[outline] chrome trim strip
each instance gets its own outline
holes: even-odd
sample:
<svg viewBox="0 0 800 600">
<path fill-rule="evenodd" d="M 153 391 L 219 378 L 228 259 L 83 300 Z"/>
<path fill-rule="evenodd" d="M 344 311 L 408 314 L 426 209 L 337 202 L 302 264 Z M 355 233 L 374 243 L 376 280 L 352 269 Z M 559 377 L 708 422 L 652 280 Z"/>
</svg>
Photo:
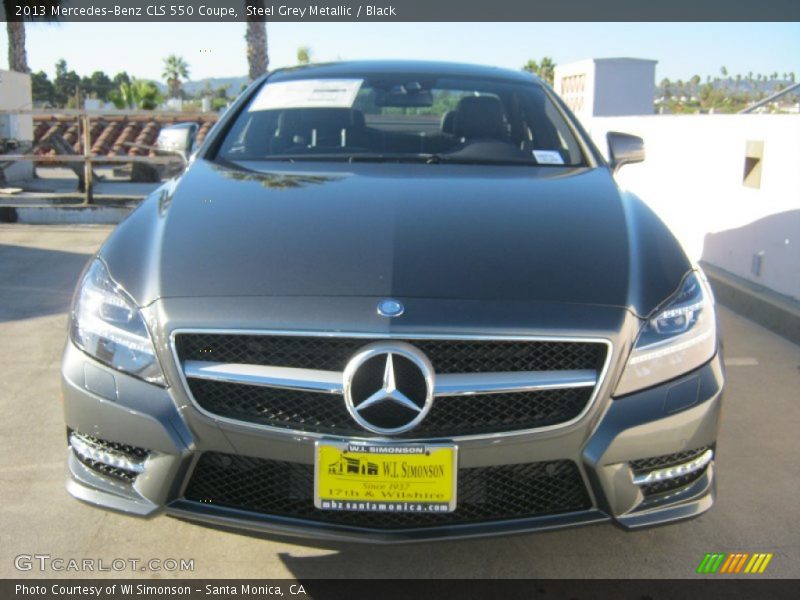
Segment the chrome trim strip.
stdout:
<svg viewBox="0 0 800 600">
<path fill-rule="evenodd" d="M 566 371 L 503 372 L 483 373 L 447 374 L 437 375 L 436 379 L 434 395 L 438 397 L 504 393 L 579 387 L 591 387 L 597 384 L 597 373 L 592 370 L 574 370 Z"/>
<path fill-rule="evenodd" d="M 184 363 L 184 374 L 188 378 L 223 381 L 231 383 L 335 394 L 343 394 L 343 373 L 330 371 L 259 365 L 190 360 Z M 597 373 L 591 370 L 504 372 L 450 374 L 437 375 L 435 382 L 434 396 L 438 397 L 517 392 L 579 387 L 591 387 L 597 384 Z"/>
<path fill-rule="evenodd" d="M 144 465 L 145 460 L 138 461 L 130 458 L 122 453 L 105 448 L 80 434 L 73 432 L 70 436 L 69 442 L 74 452 L 82 458 L 102 463 L 113 467 L 122 469 L 137 473 L 142 473 L 145 469 Z"/>
<path fill-rule="evenodd" d="M 322 392 L 334 394 L 343 394 L 343 388 L 342 373 L 338 372 L 318 370 L 245 364 L 198 361 L 185 361 L 184 366 L 185 377 L 200 379 L 221 381 L 225 382 L 315 392 Z"/>
<path fill-rule="evenodd" d="M 219 416 L 206 410 L 199 405 L 189 390 L 187 379 L 177 352 L 176 336 L 180 334 L 217 334 L 346 338 L 373 340 L 389 339 L 410 340 L 486 340 L 513 341 L 554 341 L 604 344 L 607 349 L 605 362 L 597 377 L 597 383 L 589 400 L 579 415 L 569 421 L 544 427 L 530 429 L 452 437 L 448 438 L 456 442 L 475 440 L 498 439 L 530 434 L 547 432 L 567 428 L 582 420 L 595 404 L 608 372 L 614 358 L 614 347 L 610 339 L 602 337 L 580 337 L 535 335 L 491 334 L 440 334 L 330 331 L 298 330 L 194 328 L 175 328 L 169 334 L 170 347 L 175 365 L 183 386 L 184 393 L 198 412 L 213 421 L 282 435 L 300 436 L 304 438 L 313 439 L 332 438 L 330 434 L 303 431 L 266 425 Z M 347 436 L 354 441 L 397 441 L 396 437 L 369 437 Z M 403 438 L 401 442 L 427 441 L 434 438 Z"/>
<path fill-rule="evenodd" d="M 700 456 L 690 461 L 677 465 L 651 471 L 633 476 L 633 483 L 640 486 L 677 478 L 686 475 L 696 472 L 707 466 L 711 461 L 713 457 L 713 449 L 708 449 Z"/>
</svg>

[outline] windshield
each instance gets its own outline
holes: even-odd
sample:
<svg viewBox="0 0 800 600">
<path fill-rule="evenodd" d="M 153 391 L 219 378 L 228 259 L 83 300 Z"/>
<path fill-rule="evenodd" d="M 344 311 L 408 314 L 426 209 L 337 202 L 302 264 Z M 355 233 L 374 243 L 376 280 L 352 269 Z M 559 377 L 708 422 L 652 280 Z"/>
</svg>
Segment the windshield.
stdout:
<svg viewBox="0 0 800 600">
<path fill-rule="evenodd" d="M 484 79 L 438 77 L 393 74 L 321 79 L 291 79 L 287 81 L 267 82 L 257 91 L 229 129 L 219 148 L 217 158 L 229 161 L 256 160 L 336 160 L 449 162 L 562 166 L 576 166 L 585 164 L 579 143 L 561 113 L 539 85 Z"/>
</svg>

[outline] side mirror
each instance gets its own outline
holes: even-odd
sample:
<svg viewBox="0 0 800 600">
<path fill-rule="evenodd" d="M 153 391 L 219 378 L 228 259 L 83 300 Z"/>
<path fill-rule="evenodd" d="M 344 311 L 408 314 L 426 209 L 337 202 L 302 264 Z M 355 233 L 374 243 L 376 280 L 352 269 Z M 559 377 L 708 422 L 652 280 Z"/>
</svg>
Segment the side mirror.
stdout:
<svg viewBox="0 0 800 600">
<path fill-rule="evenodd" d="M 186 122 L 162 127 L 160 131 L 155 145 L 158 150 L 169 154 L 180 155 L 186 162 L 193 149 L 197 131 L 199 130 L 198 123 Z"/>
<path fill-rule="evenodd" d="M 645 160 L 645 151 L 643 139 L 637 136 L 618 132 L 607 132 L 607 138 L 610 164 L 612 172 L 616 173 L 623 165 L 641 162 Z"/>
</svg>

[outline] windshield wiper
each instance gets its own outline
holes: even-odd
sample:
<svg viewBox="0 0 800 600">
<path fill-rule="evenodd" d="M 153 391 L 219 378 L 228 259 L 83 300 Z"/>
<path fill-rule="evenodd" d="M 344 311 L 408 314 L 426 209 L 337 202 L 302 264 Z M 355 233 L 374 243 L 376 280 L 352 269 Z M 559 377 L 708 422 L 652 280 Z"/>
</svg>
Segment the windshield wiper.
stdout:
<svg viewBox="0 0 800 600">
<path fill-rule="evenodd" d="M 451 164 L 479 165 L 502 166 L 535 166 L 539 164 L 533 159 L 525 157 L 513 158 L 470 157 L 464 156 L 441 154 L 430 154 L 426 161 L 430 164 L 446 163 Z"/>
<path fill-rule="evenodd" d="M 390 154 L 354 153 L 353 154 L 343 153 L 321 153 L 319 154 L 298 154 L 272 155 L 255 158 L 241 158 L 237 157 L 237 160 L 251 160 L 270 161 L 293 162 L 311 162 L 315 161 L 338 162 L 346 162 L 350 163 L 359 162 L 427 162 L 430 155 L 424 154 Z"/>
<path fill-rule="evenodd" d="M 403 163 L 448 164 L 501 166 L 535 166 L 539 164 L 532 158 L 522 156 L 497 158 L 436 153 L 419 153 L 415 154 L 405 153 L 322 153 L 318 154 L 297 154 L 273 155 L 254 158 L 237 157 L 237 161 L 248 160 L 290 162 L 341 162 L 354 163 L 358 162 L 385 163 Z"/>
<path fill-rule="evenodd" d="M 400 153 L 394 154 L 391 153 L 387 154 L 373 154 L 353 155 L 349 158 L 349 162 L 418 162 L 423 163 L 428 162 L 429 154 L 406 154 Z"/>
<path fill-rule="evenodd" d="M 433 164 L 449 163 L 453 164 L 515 166 L 522 165 L 538 165 L 534 159 L 525 157 L 512 158 L 471 157 L 434 153 L 420 153 L 418 154 L 376 154 L 350 155 L 347 162 L 413 162 Z"/>
</svg>

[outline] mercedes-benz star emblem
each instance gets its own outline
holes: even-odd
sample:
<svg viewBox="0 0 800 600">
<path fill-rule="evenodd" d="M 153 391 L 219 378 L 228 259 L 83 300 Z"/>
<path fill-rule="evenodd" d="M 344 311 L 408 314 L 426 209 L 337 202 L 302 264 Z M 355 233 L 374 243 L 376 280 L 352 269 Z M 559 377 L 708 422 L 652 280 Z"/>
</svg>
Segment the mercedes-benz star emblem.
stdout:
<svg viewBox="0 0 800 600">
<path fill-rule="evenodd" d="M 379 302 L 377 309 L 378 314 L 382 316 L 392 318 L 401 316 L 404 311 L 404 305 L 400 301 L 393 299 L 384 299 Z"/>
<path fill-rule="evenodd" d="M 425 355 L 412 345 L 400 342 L 379 342 L 366 346 L 351 359 L 344 372 L 344 393 L 346 406 L 353 419 L 367 430 L 382 434 L 398 434 L 414 428 L 427 414 L 433 403 L 434 375 L 433 368 Z"/>
</svg>

